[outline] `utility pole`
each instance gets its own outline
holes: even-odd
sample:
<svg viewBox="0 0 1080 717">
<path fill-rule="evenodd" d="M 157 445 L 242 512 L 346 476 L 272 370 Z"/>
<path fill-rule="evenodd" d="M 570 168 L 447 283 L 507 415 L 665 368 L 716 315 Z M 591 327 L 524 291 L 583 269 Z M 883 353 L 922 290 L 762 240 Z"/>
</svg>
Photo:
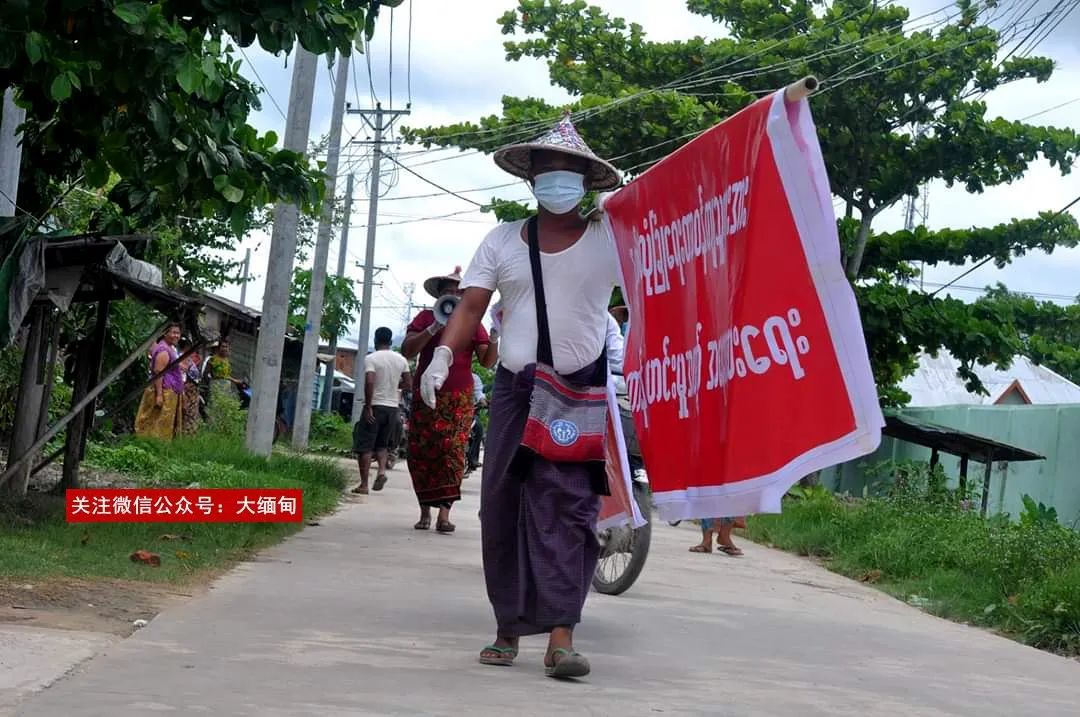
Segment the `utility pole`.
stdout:
<svg viewBox="0 0 1080 717">
<path fill-rule="evenodd" d="M 14 103 L 14 88 L 8 88 L 4 91 L 0 119 L 0 217 L 14 217 L 16 213 L 17 194 L 22 151 L 21 136 L 17 129 L 25 120 L 25 111 Z"/>
<path fill-rule="evenodd" d="M 344 278 L 347 252 L 349 227 L 353 194 L 353 174 L 348 174 L 345 193 L 345 201 L 339 248 L 337 272 L 337 278 Z M 335 376 L 338 335 L 334 333 L 331 338 L 329 350 L 332 360 L 325 370 L 324 379 L 324 392 L 322 397 L 321 408 L 323 412 L 330 412 L 332 408 L 333 381 Z"/>
<path fill-rule="evenodd" d="M 363 359 L 366 355 L 370 337 L 370 322 L 374 266 L 374 258 L 380 178 L 380 163 L 382 154 L 383 134 L 397 118 L 410 114 L 410 110 L 385 110 L 378 103 L 374 110 L 350 110 L 350 113 L 360 114 L 374 132 L 374 140 L 370 142 L 359 142 L 359 144 L 371 144 L 373 149 L 367 230 L 367 242 L 365 255 L 364 280 L 357 358 L 354 368 L 355 391 L 352 418 L 353 423 L 360 420 L 364 402 L 363 390 L 365 375 Z M 390 124 L 383 124 L 388 120 Z"/>
<path fill-rule="evenodd" d="M 247 424 L 247 447 L 253 454 L 264 456 L 271 455 L 274 436 L 284 342 L 287 326 L 289 293 L 296 250 L 299 207 L 291 203 L 278 203 L 275 208 L 259 335 L 253 372 L 252 395 Z M 284 148 L 305 155 L 309 137 L 317 65 L 317 56 L 297 45 L 284 137 Z"/>
<path fill-rule="evenodd" d="M 249 247 L 245 252 L 245 256 L 243 264 L 243 268 L 241 289 L 240 304 L 246 306 L 247 289 L 249 281 L 250 271 L 251 250 Z"/>
<path fill-rule="evenodd" d="M 325 294 L 325 286 L 335 200 L 336 180 L 338 169 L 349 65 L 348 59 L 339 53 L 338 58 L 326 165 L 325 196 L 316 242 L 305 325 L 303 348 L 298 380 L 295 418 L 293 424 L 292 443 L 294 450 L 303 451 L 308 448 L 311 418 L 314 404 L 319 345 Z"/>
</svg>

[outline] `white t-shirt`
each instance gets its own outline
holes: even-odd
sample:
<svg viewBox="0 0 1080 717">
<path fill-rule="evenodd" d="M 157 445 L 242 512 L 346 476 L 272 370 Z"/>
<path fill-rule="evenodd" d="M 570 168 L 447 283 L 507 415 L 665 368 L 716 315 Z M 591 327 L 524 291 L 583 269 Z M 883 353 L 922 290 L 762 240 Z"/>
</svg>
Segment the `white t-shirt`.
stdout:
<svg viewBox="0 0 1080 717">
<path fill-rule="evenodd" d="M 408 361 L 400 354 L 391 350 L 379 350 L 365 356 L 365 374 L 375 374 L 375 381 L 372 405 L 395 408 L 399 407 L 399 387 L 402 375 L 408 370 Z"/>
<path fill-rule="evenodd" d="M 609 313 L 607 313 L 607 332 L 606 339 L 607 359 L 610 370 L 613 374 L 621 374 L 623 371 L 623 366 L 625 351 L 625 341 L 618 323 L 614 317 Z"/>
<path fill-rule="evenodd" d="M 569 248 L 555 254 L 541 253 L 541 259 L 554 366 L 559 373 L 568 374 L 586 367 L 598 359 L 605 345 L 607 330 L 607 308 L 613 287 L 619 282 L 616 249 L 601 222 L 590 222 L 579 240 Z M 500 225 L 490 232 L 476 252 L 460 285 L 462 289 L 476 287 L 499 292 L 503 310 L 500 355 L 500 363 L 511 372 L 518 372 L 537 359 L 538 336 L 534 293 L 528 246 L 521 233 L 525 220 Z"/>
</svg>

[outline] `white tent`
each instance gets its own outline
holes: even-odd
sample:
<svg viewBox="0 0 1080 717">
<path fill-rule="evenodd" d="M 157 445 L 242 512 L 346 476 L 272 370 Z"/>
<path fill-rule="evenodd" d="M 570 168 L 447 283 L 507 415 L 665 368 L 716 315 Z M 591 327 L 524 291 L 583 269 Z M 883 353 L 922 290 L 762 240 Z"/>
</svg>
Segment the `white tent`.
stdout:
<svg viewBox="0 0 1080 717">
<path fill-rule="evenodd" d="M 964 404 L 1001 405 L 1032 404 L 1061 404 L 1080 403 L 1080 386 L 1059 375 L 1045 366 L 1037 365 L 1025 356 L 1015 356 L 1012 363 L 1005 371 L 991 366 L 975 366 L 974 371 L 990 395 L 982 395 L 968 392 L 964 380 L 956 374 L 961 362 L 946 351 L 941 351 L 936 358 L 926 354 L 920 355 L 918 370 L 902 382 L 900 387 L 912 396 L 910 407 L 927 407 Z"/>
</svg>

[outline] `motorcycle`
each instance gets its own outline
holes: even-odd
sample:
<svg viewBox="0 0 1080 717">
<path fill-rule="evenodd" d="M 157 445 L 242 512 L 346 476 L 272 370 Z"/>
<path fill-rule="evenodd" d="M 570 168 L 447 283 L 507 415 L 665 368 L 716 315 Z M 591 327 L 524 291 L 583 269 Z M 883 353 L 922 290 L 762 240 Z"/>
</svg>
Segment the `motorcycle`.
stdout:
<svg viewBox="0 0 1080 717">
<path fill-rule="evenodd" d="M 625 383 L 620 376 L 616 376 L 616 391 L 632 477 L 633 497 L 646 523 L 637 529 L 626 525 L 599 531 L 597 536 L 601 546 L 601 551 L 592 583 L 597 592 L 610 595 L 618 595 L 629 589 L 641 574 L 648 554 L 651 541 L 651 522 L 652 504 L 648 480 L 637 439 Z"/>
<path fill-rule="evenodd" d="M 484 432 L 480 414 L 487 407 L 483 404 L 478 404 L 475 408 L 470 431 L 470 435 L 466 453 L 466 467 L 465 476 L 467 476 L 480 467 L 480 454 L 484 438 Z"/>
</svg>

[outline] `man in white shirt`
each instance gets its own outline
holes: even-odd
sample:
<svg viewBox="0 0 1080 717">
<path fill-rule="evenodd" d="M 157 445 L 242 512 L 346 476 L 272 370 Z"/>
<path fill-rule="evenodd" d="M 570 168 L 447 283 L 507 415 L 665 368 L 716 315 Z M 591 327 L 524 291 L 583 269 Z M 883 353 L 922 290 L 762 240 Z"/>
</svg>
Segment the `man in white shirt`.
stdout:
<svg viewBox="0 0 1080 717">
<path fill-rule="evenodd" d="M 358 457 L 361 482 L 352 492 L 359 494 L 369 494 L 369 474 L 373 452 L 378 464 L 378 473 L 373 487 L 375 491 L 381 491 L 387 481 L 388 445 L 398 420 L 400 390 L 411 383 L 408 361 L 401 354 L 391 350 L 392 332 L 389 328 L 381 327 L 375 331 L 375 351 L 365 356 L 364 408 L 353 429 L 353 451 Z"/>
<path fill-rule="evenodd" d="M 595 530 L 600 494 L 607 493 L 606 476 L 582 463 L 556 462 L 518 451 L 528 415 L 538 348 L 538 320 L 526 221 L 497 226 L 482 243 L 461 283 L 464 294 L 421 381 L 421 397 L 430 404 L 447 373 L 454 352 L 464 346 L 483 317 L 495 290 L 500 293 L 502 309 L 501 365 L 495 379 L 484 465 L 480 512 L 485 579 L 497 622 L 496 640 L 480 652 L 482 664 L 508 665 L 517 657 L 519 637 L 550 632 L 544 664 L 549 677 L 582 677 L 590 671 L 588 660 L 573 650 L 573 629 L 579 622 L 599 553 Z M 566 117 L 554 130 L 535 142 L 503 148 L 494 157 L 502 168 L 531 182 L 539 207 L 536 233 L 543 279 L 554 370 L 580 383 L 593 383 L 597 374 L 606 375 L 602 362 L 607 334 L 606 312 L 618 271 L 614 246 L 600 222 L 586 222 L 577 211 L 587 189 L 611 189 L 620 182 L 616 169 L 590 152 Z"/>
</svg>

